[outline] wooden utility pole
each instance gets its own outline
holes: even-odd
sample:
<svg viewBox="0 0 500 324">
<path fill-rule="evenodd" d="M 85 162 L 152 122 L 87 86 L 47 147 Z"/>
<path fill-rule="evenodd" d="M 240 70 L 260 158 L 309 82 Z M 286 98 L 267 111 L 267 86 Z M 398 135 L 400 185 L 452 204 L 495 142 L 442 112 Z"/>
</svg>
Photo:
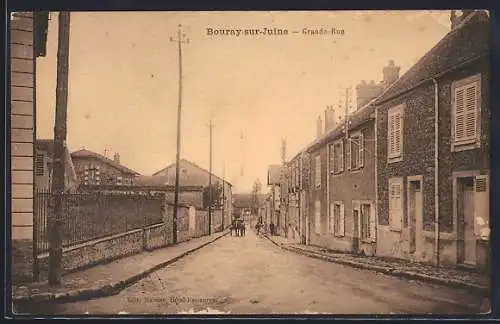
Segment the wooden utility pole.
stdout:
<svg viewBox="0 0 500 324">
<path fill-rule="evenodd" d="M 176 171 L 175 188 L 174 201 L 173 224 L 173 243 L 176 244 L 177 242 L 177 224 L 178 220 L 179 198 L 180 155 L 181 137 L 181 118 L 182 96 L 182 43 L 189 43 L 189 39 L 186 38 L 184 34 L 181 34 L 181 27 L 180 23 L 176 40 L 172 36 L 169 40 L 178 43 L 179 81 L 178 108 L 177 119 L 177 139 L 176 162 Z"/>
<path fill-rule="evenodd" d="M 58 24 L 59 29 L 58 38 L 57 67 L 56 102 L 56 111 L 54 133 L 53 173 L 52 192 L 53 205 L 54 209 L 50 224 L 49 276 L 48 280 L 50 286 L 60 285 L 61 279 L 62 243 L 63 198 L 65 187 L 65 150 L 67 134 L 67 112 L 68 90 L 69 50 L 70 18 L 70 12 L 60 12 Z"/>
<path fill-rule="evenodd" d="M 213 234 L 212 233 L 212 207 L 213 203 L 212 184 L 212 160 L 213 132 L 213 128 L 214 126 L 212 118 L 210 118 L 209 131 L 209 142 L 210 140 L 209 147 L 209 199 L 208 214 L 209 220 L 208 218 L 209 224 L 209 235 Z"/>
</svg>

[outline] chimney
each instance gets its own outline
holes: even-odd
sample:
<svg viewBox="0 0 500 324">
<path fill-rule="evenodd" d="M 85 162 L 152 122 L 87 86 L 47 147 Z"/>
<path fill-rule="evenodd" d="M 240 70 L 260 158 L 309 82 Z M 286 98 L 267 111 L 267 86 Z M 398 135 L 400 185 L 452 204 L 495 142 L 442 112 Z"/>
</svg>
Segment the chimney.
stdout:
<svg viewBox="0 0 500 324">
<path fill-rule="evenodd" d="M 372 80 L 369 84 L 364 80 L 362 80 L 361 83 L 356 86 L 357 100 L 357 109 L 361 108 L 367 104 L 372 100 L 377 97 L 381 94 L 383 90 L 383 85 L 377 84 Z"/>
<path fill-rule="evenodd" d="M 325 124 L 324 122 L 325 133 L 326 133 L 335 128 L 336 124 L 335 115 L 335 109 L 332 107 L 334 106 L 328 106 L 326 110 L 325 111 Z"/>
<path fill-rule="evenodd" d="M 474 12 L 474 10 L 451 10 L 450 17 L 451 27 L 452 31 L 454 29 L 463 22 L 464 19 Z"/>
<path fill-rule="evenodd" d="M 115 153 L 114 156 L 114 162 L 119 163 L 120 163 L 120 155 L 119 153 Z"/>
<path fill-rule="evenodd" d="M 388 66 L 384 67 L 383 70 L 383 83 L 385 88 L 387 88 L 399 78 L 400 67 L 399 66 L 395 66 L 394 60 L 390 60 Z"/>
<path fill-rule="evenodd" d="M 321 116 L 318 116 L 317 123 L 317 138 L 318 138 L 322 137 L 323 133 L 323 122 Z"/>
</svg>

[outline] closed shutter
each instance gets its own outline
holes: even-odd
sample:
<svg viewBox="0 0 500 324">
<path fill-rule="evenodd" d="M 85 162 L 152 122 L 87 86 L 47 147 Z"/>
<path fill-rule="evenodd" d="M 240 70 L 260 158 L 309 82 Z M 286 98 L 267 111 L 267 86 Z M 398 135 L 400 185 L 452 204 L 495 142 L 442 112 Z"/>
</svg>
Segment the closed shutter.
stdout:
<svg viewBox="0 0 500 324">
<path fill-rule="evenodd" d="M 340 143 L 340 147 L 339 152 L 340 150 L 339 157 L 339 172 L 343 172 L 344 170 L 344 143 L 342 140 Z"/>
<path fill-rule="evenodd" d="M 395 149 L 395 115 L 393 114 L 389 114 L 388 119 L 388 153 L 389 157 L 395 156 L 394 155 L 396 150 Z"/>
<path fill-rule="evenodd" d="M 321 186 L 321 164 L 320 155 L 317 155 L 315 159 L 315 184 L 317 188 Z"/>
<path fill-rule="evenodd" d="M 334 203 L 330 203 L 329 223 L 329 233 L 334 234 L 334 225 L 335 209 L 335 205 Z"/>
<path fill-rule="evenodd" d="M 390 224 L 392 229 L 397 230 L 402 230 L 402 194 L 401 192 L 402 186 L 400 182 L 393 182 L 390 186 Z"/>
<path fill-rule="evenodd" d="M 35 170 L 36 176 L 43 176 L 45 172 L 45 155 L 41 153 L 37 153 L 36 156 L 36 161 Z"/>
<path fill-rule="evenodd" d="M 359 141 L 358 145 L 359 149 L 359 156 L 358 154 L 359 160 L 359 166 L 360 168 L 364 166 L 364 138 L 363 133 L 360 133 L 359 137 Z"/>
<path fill-rule="evenodd" d="M 372 242 L 376 242 L 376 210 L 375 205 L 372 204 L 370 209 L 370 213 L 369 232 L 370 238 Z"/>
<path fill-rule="evenodd" d="M 316 200 L 315 205 L 315 232 L 320 235 L 320 231 L 321 223 L 320 224 L 321 219 L 320 218 L 321 212 L 320 207 L 321 209 L 321 202 L 318 200 Z"/>
<path fill-rule="evenodd" d="M 401 154 L 402 148 L 402 117 L 400 112 L 395 113 L 395 120 L 394 133 L 395 131 L 394 138 L 394 154 L 398 156 Z"/>
<path fill-rule="evenodd" d="M 479 85 L 477 81 L 464 86 L 455 88 L 454 113 L 455 111 L 455 141 L 459 142 L 475 140 L 477 135 L 477 119 L 479 91 Z"/>
<path fill-rule="evenodd" d="M 352 140 L 353 139 L 349 138 L 347 139 L 346 148 L 346 162 L 347 166 L 346 167 L 348 171 L 349 169 L 350 171 L 352 162 L 351 159 L 352 141 Z"/>
<path fill-rule="evenodd" d="M 341 203 L 340 207 L 340 211 L 339 228 L 339 233 L 338 231 L 339 236 L 344 236 L 345 234 L 345 220 L 344 205 L 345 204 Z"/>
<path fill-rule="evenodd" d="M 484 240 L 489 240 L 490 232 L 489 220 L 490 216 L 489 205 L 489 179 L 487 175 L 481 175 L 475 177 L 474 186 L 474 220 L 475 218 L 474 227 L 474 234 Z"/>
</svg>

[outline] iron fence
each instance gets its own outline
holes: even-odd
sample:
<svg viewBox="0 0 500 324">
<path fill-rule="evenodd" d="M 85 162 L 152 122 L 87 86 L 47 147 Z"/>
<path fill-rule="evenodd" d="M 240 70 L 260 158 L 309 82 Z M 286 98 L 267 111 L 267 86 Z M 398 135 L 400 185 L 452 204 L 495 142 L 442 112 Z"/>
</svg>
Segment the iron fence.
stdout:
<svg viewBox="0 0 500 324">
<path fill-rule="evenodd" d="M 64 193 L 62 199 L 63 248 L 109 236 L 161 223 L 163 222 L 162 204 L 164 203 L 164 196 L 160 195 L 135 193 L 131 194 L 117 193 L 105 193 L 93 192 L 91 193 Z M 36 193 L 34 222 L 35 232 L 34 238 L 36 254 L 49 251 L 49 219 L 53 216 L 52 195 L 49 191 L 40 191 Z"/>
</svg>

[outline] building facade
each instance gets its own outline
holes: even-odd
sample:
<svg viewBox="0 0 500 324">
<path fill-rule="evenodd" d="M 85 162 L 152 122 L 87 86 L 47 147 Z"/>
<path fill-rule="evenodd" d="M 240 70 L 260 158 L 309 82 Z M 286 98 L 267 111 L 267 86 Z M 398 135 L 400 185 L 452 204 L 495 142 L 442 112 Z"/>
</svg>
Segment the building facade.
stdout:
<svg viewBox="0 0 500 324">
<path fill-rule="evenodd" d="M 458 22 L 452 20 L 453 29 L 385 93 L 376 100 L 377 111 L 378 225 L 377 255 L 387 256 L 432 263 L 447 264 L 458 264 L 482 267 L 488 262 L 489 220 L 489 172 L 490 168 L 489 139 L 491 113 L 489 105 L 489 19 L 486 13 L 478 11 L 466 12 Z"/>
<path fill-rule="evenodd" d="M 36 131 L 35 127 L 36 95 L 36 57 L 45 56 L 46 36 L 48 21 L 48 13 L 15 12 L 10 15 L 10 73 L 9 77 L 10 83 L 10 141 L 12 196 L 11 224 L 12 252 L 12 278 L 13 282 L 22 281 L 33 281 L 34 266 L 33 247 L 34 161 Z"/>
<path fill-rule="evenodd" d="M 93 185 L 130 185 L 134 183 L 134 179 L 139 175 L 139 173 L 120 164 L 120 155 L 116 153 L 113 160 L 102 155 L 85 149 L 84 149 L 71 153 L 71 155 L 77 176 L 82 186 Z"/>
</svg>

